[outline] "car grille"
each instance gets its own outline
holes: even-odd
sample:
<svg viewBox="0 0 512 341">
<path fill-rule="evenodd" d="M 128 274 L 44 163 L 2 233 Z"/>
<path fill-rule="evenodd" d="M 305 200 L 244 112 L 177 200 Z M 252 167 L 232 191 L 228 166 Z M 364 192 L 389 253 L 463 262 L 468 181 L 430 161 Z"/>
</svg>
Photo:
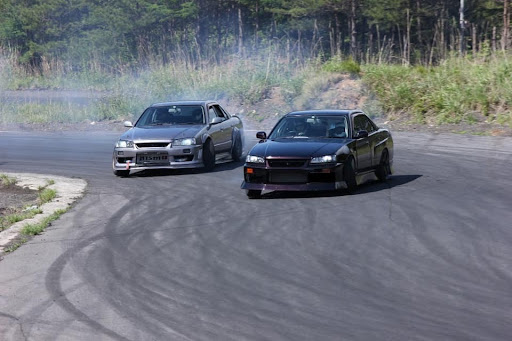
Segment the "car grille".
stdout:
<svg viewBox="0 0 512 341">
<path fill-rule="evenodd" d="M 308 179 L 307 173 L 303 172 L 275 171 L 271 171 L 269 174 L 269 182 L 277 184 L 282 183 L 305 183 L 309 180 Z"/>
<path fill-rule="evenodd" d="M 308 159 L 268 159 L 268 166 L 274 168 L 297 168 L 302 167 L 306 164 L 307 160 Z"/>
<path fill-rule="evenodd" d="M 157 147 L 167 147 L 169 144 L 169 142 L 149 142 L 145 143 L 136 143 L 136 147 L 139 148 Z"/>
</svg>

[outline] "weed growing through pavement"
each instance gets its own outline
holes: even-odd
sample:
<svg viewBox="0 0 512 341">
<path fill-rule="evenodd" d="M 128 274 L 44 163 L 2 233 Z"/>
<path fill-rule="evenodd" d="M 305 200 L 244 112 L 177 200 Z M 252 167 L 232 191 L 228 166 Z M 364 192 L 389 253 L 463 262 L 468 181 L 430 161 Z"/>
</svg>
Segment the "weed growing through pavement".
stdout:
<svg viewBox="0 0 512 341">
<path fill-rule="evenodd" d="M 22 234 L 27 235 L 37 235 L 43 232 L 50 223 L 57 219 L 63 214 L 68 211 L 66 210 L 68 209 L 59 209 L 49 216 L 43 219 L 44 220 L 39 223 L 35 224 L 28 224 L 24 226 L 21 232 Z"/>
<path fill-rule="evenodd" d="M 4 174 L 0 174 L 0 181 L 2 185 L 7 186 L 16 184 L 17 180 L 14 178 L 8 176 Z"/>
</svg>

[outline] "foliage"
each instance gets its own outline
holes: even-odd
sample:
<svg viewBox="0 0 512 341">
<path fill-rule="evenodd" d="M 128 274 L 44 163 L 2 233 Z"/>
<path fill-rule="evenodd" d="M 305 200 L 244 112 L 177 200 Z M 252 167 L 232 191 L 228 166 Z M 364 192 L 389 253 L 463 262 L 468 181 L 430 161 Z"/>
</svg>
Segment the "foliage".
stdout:
<svg viewBox="0 0 512 341">
<path fill-rule="evenodd" d="M 43 219 L 40 223 L 34 224 L 28 224 L 23 227 L 21 231 L 22 234 L 27 235 L 37 235 L 42 233 L 49 224 L 55 220 L 56 220 L 63 214 L 68 210 L 64 209 L 60 209 L 58 210 L 57 210 L 49 216 Z"/>
<path fill-rule="evenodd" d="M 351 55 L 356 62 L 374 59 L 429 64 L 440 62 L 458 48 L 461 37 L 459 25 L 459 2 L 443 0 L 412 1 L 408 0 L 221 0 L 214 1 L 196 0 L 113 0 L 109 1 L 87 0 L 0 0 L 0 50 L 13 49 L 19 56 L 19 64 L 26 66 L 27 72 L 39 75 L 48 72 L 48 68 L 59 68 L 51 61 L 58 60 L 73 72 L 93 69 L 92 65 L 113 74 L 123 74 L 158 62 L 165 65 L 177 59 L 198 67 L 202 63 L 219 63 L 233 55 L 244 57 L 258 55 L 263 58 L 270 47 L 289 60 L 303 60 L 323 56 Z M 510 48 L 511 42 L 502 40 L 510 29 L 503 17 L 511 2 L 500 0 L 466 0 L 465 16 L 474 35 L 465 37 L 467 49 L 476 53 L 485 42 L 495 50 Z"/>
<path fill-rule="evenodd" d="M 16 178 L 10 177 L 4 174 L 0 174 L 0 184 L 4 186 L 7 186 L 16 184 L 17 180 Z"/>
<path fill-rule="evenodd" d="M 40 204 L 43 204 L 49 202 L 55 198 L 57 194 L 57 193 L 54 189 L 46 188 L 43 188 L 39 189 L 38 197 L 39 197 Z"/>
<path fill-rule="evenodd" d="M 332 58 L 326 62 L 323 66 L 323 70 L 330 72 L 347 73 L 358 75 L 361 71 L 360 65 L 350 57 L 346 59 L 341 59 L 338 55 L 337 57 Z"/>
<path fill-rule="evenodd" d="M 428 68 L 422 67 L 412 67 L 393 65 L 365 65 L 363 80 L 378 97 L 388 112 L 403 112 L 411 114 L 416 122 L 433 124 L 466 122 L 473 123 L 478 121 L 495 122 L 502 124 L 512 124 L 512 59 L 507 56 L 493 58 L 450 58 L 437 67 Z"/>
</svg>

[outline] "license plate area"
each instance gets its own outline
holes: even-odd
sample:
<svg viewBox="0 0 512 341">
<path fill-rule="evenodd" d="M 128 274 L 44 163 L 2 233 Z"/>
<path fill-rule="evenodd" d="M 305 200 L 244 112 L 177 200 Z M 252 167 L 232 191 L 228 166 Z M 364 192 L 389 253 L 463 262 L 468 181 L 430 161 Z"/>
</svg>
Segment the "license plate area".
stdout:
<svg viewBox="0 0 512 341">
<path fill-rule="evenodd" d="M 269 173 L 269 182 L 278 184 L 281 183 L 307 183 L 308 178 L 306 172 L 300 171 L 288 171 L 274 170 Z"/>
<path fill-rule="evenodd" d="M 161 165 L 165 164 L 167 165 L 169 164 L 169 160 L 168 153 L 166 152 L 145 152 L 143 153 L 138 153 L 137 155 L 136 162 L 137 164 L 150 165 Z"/>
</svg>

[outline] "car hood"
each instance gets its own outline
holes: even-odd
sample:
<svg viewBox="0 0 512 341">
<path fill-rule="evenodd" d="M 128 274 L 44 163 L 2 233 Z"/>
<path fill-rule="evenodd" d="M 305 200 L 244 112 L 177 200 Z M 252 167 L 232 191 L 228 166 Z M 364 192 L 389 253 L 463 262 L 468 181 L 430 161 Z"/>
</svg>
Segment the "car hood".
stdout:
<svg viewBox="0 0 512 341">
<path fill-rule="evenodd" d="M 195 137 L 198 133 L 204 127 L 200 125 L 188 125 L 186 126 L 158 126 L 136 127 L 131 128 L 122 135 L 121 139 L 134 140 L 132 141 L 151 140 L 169 140 L 173 139 L 182 138 Z"/>
<path fill-rule="evenodd" d="M 250 152 L 250 155 L 265 157 L 273 156 L 290 157 L 310 157 L 337 154 L 335 153 L 344 146 L 349 143 L 350 139 L 307 139 L 287 138 L 289 139 L 267 140 L 263 141 L 255 145 Z"/>
</svg>

